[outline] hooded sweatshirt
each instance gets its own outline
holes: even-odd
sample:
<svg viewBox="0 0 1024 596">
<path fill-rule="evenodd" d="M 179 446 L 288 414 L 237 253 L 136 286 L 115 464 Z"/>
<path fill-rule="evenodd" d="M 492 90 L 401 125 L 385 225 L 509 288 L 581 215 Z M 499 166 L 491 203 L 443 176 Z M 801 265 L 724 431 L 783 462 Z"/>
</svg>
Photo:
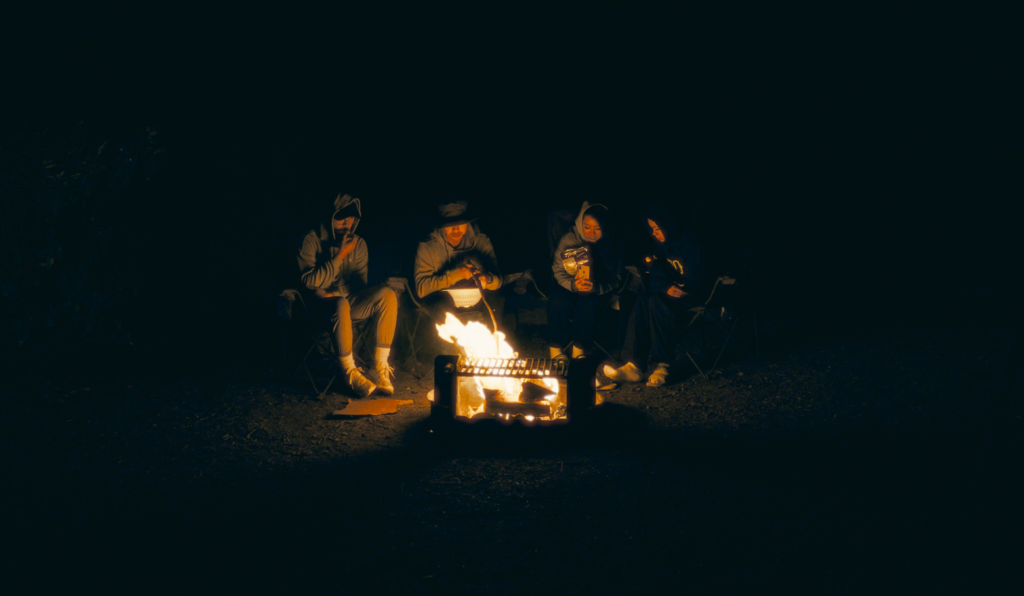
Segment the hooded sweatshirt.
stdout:
<svg viewBox="0 0 1024 596">
<path fill-rule="evenodd" d="M 443 228 L 435 228 L 425 241 L 418 244 L 414 270 L 415 283 L 418 296 L 422 298 L 434 292 L 446 289 L 463 279 L 458 271 L 465 263 L 470 263 L 478 269 L 493 275 L 493 281 L 484 287 L 488 290 L 498 290 L 502 284 L 502 277 L 498 272 L 496 256 L 492 244 L 488 237 L 480 232 L 476 223 L 470 223 L 465 234 L 458 245 L 454 247 L 446 240 Z"/>
<path fill-rule="evenodd" d="M 555 251 L 552 268 L 556 282 L 565 289 L 574 292 L 580 292 L 575 284 L 575 278 L 567 272 L 560 256 L 566 250 L 587 245 L 592 247 L 592 281 L 594 285 L 592 293 L 602 295 L 618 290 L 623 280 L 622 259 L 608 235 L 607 223 L 602 230 L 602 238 L 593 244 L 586 241 L 583 231 L 583 220 L 588 209 L 598 207 L 607 210 L 603 205 L 584 202 L 576 218 L 573 228 L 563 235 Z"/>
<path fill-rule="evenodd" d="M 662 209 L 660 205 L 653 204 L 642 214 L 642 223 L 647 230 L 653 244 L 655 260 L 650 269 L 651 288 L 654 292 L 664 294 L 674 284 L 681 284 L 691 296 L 699 290 L 703 275 L 699 247 L 695 233 L 691 230 L 680 230 L 671 216 Z M 665 237 L 665 243 L 658 242 L 654 237 L 647 220 L 655 221 Z"/>
<path fill-rule="evenodd" d="M 298 256 L 302 282 L 311 290 L 321 289 L 338 293 L 345 298 L 367 287 L 368 255 L 366 241 L 353 233 L 361 220 L 361 204 L 359 199 L 339 194 L 334 203 L 330 218 L 316 230 L 312 230 L 304 237 Z M 333 259 L 341 251 L 342 238 L 336 236 L 333 224 L 334 216 L 344 210 L 345 214 L 355 216 L 356 220 L 351 233 L 356 248 L 341 261 L 340 266 L 336 266 Z"/>
</svg>

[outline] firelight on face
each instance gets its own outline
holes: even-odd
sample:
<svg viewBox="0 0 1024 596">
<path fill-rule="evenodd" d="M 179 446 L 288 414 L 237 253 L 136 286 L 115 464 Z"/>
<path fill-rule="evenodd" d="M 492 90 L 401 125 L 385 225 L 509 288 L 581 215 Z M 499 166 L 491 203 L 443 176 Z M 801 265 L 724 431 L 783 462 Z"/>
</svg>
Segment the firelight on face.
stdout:
<svg viewBox="0 0 1024 596">
<path fill-rule="evenodd" d="M 583 219 L 583 232 L 586 240 L 591 243 L 596 243 L 602 238 L 602 229 L 597 219 L 587 214 Z"/>
<path fill-rule="evenodd" d="M 651 232 L 654 237 L 659 243 L 665 243 L 665 238 L 664 234 L 660 228 L 654 220 L 648 219 L 647 222 L 651 229 Z"/>
<path fill-rule="evenodd" d="M 333 220 L 334 228 L 336 232 L 346 232 L 354 227 L 355 221 L 356 218 L 352 216 L 341 219 L 337 219 Z"/>
<path fill-rule="evenodd" d="M 444 228 L 445 237 L 449 244 L 456 247 L 461 241 L 467 230 L 469 224 L 459 224 L 461 225 L 449 226 Z"/>
</svg>

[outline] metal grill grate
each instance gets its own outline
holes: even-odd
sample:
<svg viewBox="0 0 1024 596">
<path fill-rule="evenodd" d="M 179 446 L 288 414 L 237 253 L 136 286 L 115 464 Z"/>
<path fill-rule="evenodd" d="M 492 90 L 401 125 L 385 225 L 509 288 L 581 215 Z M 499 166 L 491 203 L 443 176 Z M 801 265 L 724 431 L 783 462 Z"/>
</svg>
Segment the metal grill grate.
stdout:
<svg viewBox="0 0 1024 596">
<path fill-rule="evenodd" d="M 461 357 L 458 362 L 455 373 L 459 376 L 475 376 L 533 378 L 558 377 L 565 378 L 568 370 L 569 360 L 564 358 L 552 359 L 528 358 L 515 358 L 509 359 L 488 357 L 480 358 Z"/>
</svg>

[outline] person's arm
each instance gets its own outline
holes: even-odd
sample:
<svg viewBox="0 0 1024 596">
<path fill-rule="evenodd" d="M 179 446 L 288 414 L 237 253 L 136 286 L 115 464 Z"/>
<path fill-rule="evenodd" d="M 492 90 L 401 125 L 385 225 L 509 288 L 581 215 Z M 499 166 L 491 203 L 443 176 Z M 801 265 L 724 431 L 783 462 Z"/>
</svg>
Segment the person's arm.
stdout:
<svg viewBox="0 0 1024 596">
<path fill-rule="evenodd" d="M 665 290 L 670 297 L 681 297 L 689 294 L 693 294 L 699 289 L 703 274 L 700 251 L 695 234 L 691 231 L 686 231 L 677 245 L 673 247 L 672 255 L 664 265 L 672 268 L 672 277 L 668 279 L 669 287 Z M 678 271 L 680 266 L 683 271 Z"/>
<path fill-rule="evenodd" d="M 299 252 L 298 259 L 301 280 L 310 290 L 327 289 L 334 283 L 338 269 L 334 259 L 326 259 L 323 263 L 317 264 L 317 256 L 320 252 L 320 241 L 315 232 L 311 232 L 305 236 Z"/>
<path fill-rule="evenodd" d="M 421 298 L 440 290 L 446 289 L 456 282 L 462 279 L 461 268 L 455 268 L 440 272 L 430 251 L 429 243 L 420 243 L 417 251 L 414 269 L 414 278 L 417 294 Z"/>
<path fill-rule="evenodd" d="M 498 269 L 496 255 L 492 244 L 487 236 L 481 235 L 479 239 L 477 248 L 479 252 L 481 260 L 481 264 L 484 275 L 483 284 L 485 289 L 490 290 L 497 290 L 501 288 L 503 281 Z"/>
<path fill-rule="evenodd" d="M 571 238 L 573 232 L 569 232 L 564 235 L 560 241 L 553 257 L 552 271 L 556 282 L 565 289 L 574 292 L 580 291 L 576 287 L 574 277 L 566 271 L 561 258 L 562 253 L 572 244 Z"/>
<path fill-rule="evenodd" d="M 649 268 L 650 286 L 652 292 L 658 294 L 665 294 L 672 285 L 671 279 L 667 273 L 665 267 L 669 265 L 665 261 L 663 254 L 656 254 L 653 258 L 655 259 Z"/>
<path fill-rule="evenodd" d="M 686 286 L 696 288 L 700 285 L 703 280 L 703 268 L 700 247 L 694 232 L 688 230 L 683 236 L 682 259 L 684 270 L 682 277 L 682 283 Z"/>
</svg>

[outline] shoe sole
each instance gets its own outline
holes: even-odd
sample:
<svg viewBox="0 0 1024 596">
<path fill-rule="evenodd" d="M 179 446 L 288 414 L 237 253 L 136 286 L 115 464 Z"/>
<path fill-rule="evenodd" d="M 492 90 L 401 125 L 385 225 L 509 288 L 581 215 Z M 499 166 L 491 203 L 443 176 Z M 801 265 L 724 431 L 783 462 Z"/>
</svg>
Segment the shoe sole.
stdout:
<svg viewBox="0 0 1024 596">
<path fill-rule="evenodd" d="M 371 389 L 367 393 L 363 394 L 359 390 L 355 388 L 351 388 L 352 392 L 356 395 L 358 399 L 362 399 L 368 397 L 374 393 L 379 388 L 374 384 Z"/>
<path fill-rule="evenodd" d="M 602 370 L 601 375 L 615 382 L 630 382 L 635 383 L 640 382 L 644 379 L 640 378 L 632 379 L 622 374 L 616 374 L 614 373 L 610 375 Z"/>
</svg>

